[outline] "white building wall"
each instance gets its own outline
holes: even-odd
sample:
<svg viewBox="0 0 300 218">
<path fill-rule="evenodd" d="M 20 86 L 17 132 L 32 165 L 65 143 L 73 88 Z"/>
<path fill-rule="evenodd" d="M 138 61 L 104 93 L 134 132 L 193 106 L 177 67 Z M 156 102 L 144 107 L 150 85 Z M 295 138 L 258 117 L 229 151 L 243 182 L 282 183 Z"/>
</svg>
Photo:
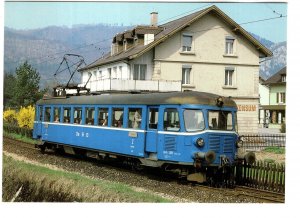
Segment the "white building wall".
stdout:
<svg viewBox="0 0 300 218">
<path fill-rule="evenodd" d="M 269 105 L 269 98 L 270 92 L 268 87 L 264 85 L 260 84 L 259 85 L 259 89 L 260 101 L 260 105 Z"/>
<path fill-rule="evenodd" d="M 131 67 L 132 71 L 131 74 L 133 74 L 134 64 L 145 64 L 147 65 L 146 80 L 152 80 L 153 66 L 153 49 L 148 52 L 147 52 L 141 56 L 131 61 L 130 62 Z M 133 75 L 131 75 L 131 78 L 133 78 Z"/>
<path fill-rule="evenodd" d="M 197 21 L 160 44 L 155 49 L 155 69 L 154 74 L 156 79 L 165 80 L 182 80 L 182 69 L 183 65 L 188 65 L 192 68 L 190 78 L 191 84 L 182 86 L 183 90 L 189 90 L 209 92 L 225 96 L 231 96 L 236 102 L 238 106 L 238 120 L 240 133 L 258 132 L 259 88 L 259 51 L 246 40 L 241 35 L 237 34 L 218 18 L 213 15 L 209 14 Z M 182 52 L 182 33 L 187 33 L 193 36 L 192 48 L 192 52 Z M 225 67 L 230 67 L 234 68 L 234 85 L 231 87 L 225 87 Z M 234 55 L 225 55 L 225 46 L 226 36 L 231 36 L 235 38 Z"/>
<path fill-rule="evenodd" d="M 96 87 L 103 86 L 103 84 L 99 81 L 103 80 L 107 80 L 107 81 L 111 79 L 128 80 L 130 79 L 130 65 L 124 62 L 119 62 L 111 64 L 110 64 L 95 68 L 87 70 L 82 72 L 81 80 L 81 84 L 85 84 L 89 78 L 89 75 L 91 72 L 92 76 L 87 86 L 87 88 Z M 111 73 L 109 73 L 109 68 L 111 69 Z M 90 90 L 93 91 L 97 91 L 95 90 Z M 107 86 L 106 84 L 105 87 Z"/>
</svg>

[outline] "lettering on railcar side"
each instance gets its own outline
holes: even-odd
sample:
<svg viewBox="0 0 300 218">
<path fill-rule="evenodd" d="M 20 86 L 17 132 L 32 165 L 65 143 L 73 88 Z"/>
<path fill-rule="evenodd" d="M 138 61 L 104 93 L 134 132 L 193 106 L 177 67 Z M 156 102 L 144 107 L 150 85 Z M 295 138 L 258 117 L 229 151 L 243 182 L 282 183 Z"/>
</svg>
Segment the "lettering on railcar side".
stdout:
<svg viewBox="0 0 300 218">
<path fill-rule="evenodd" d="M 77 137 L 89 138 L 89 133 L 87 132 L 80 132 L 76 131 L 75 134 L 76 138 Z"/>
<path fill-rule="evenodd" d="M 128 134 L 129 137 L 137 138 L 137 132 L 130 131 Z"/>
</svg>

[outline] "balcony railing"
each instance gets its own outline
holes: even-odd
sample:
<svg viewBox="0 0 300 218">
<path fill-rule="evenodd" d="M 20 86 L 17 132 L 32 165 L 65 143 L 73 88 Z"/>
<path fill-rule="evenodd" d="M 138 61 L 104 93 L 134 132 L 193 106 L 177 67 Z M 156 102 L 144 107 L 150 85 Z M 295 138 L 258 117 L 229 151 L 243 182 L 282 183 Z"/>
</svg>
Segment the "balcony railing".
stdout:
<svg viewBox="0 0 300 218">
<path fill-rule="evenodd" d="M 87 84 L 87 88 L 91 88 L 90 89 L 91 92 L 112 91 L 154 91 L 158 92 L 177 91 L 181 91 L 181 81 L 171 81 L 167 80 L 165 81 L 159 80 L 161 81 L 151 80 L 133 80 L 111 79 L 104 79 L 102 80 L 91 81 Z M 82 87 L 85 84 L 81 84 Z"/>
</svg>

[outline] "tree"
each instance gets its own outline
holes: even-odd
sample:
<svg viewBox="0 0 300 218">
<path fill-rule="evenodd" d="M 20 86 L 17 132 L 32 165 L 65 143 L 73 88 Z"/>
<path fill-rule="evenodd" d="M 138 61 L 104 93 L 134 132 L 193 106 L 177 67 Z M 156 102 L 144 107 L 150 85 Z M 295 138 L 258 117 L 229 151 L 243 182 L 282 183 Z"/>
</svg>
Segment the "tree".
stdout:
<svg viewBox="0 0 300 218">
<path fill-rule="evenodd" d="M 20 66 L 16 69 L 16 82 L 15 87 L 14 100 L 16 104 L 16 106 L 20 107 L 21 106 L 27 106 L 35 104 L 37 100 L 39 100 L 43 95 L 45 90 L 41 91 L 39 89 L 40 76 L 38 72 L 26 61 L 25 63 Z"/>
<path fill-rule="evenodd" d="M 16 106 L 15 102 L 14 101 L 15 88 L 16 82 L 16 77 L 12 74 L 5 73 L 4 76 L 4 107 L 11 107 Z"/>
</svg>

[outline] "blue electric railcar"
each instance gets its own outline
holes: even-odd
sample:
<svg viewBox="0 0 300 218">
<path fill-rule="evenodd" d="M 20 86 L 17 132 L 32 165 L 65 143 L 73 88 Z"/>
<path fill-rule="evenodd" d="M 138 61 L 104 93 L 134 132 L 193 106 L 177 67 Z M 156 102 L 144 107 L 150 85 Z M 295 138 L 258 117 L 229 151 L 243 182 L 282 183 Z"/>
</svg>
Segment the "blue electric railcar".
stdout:
<svg viewBox="0 0 300 218">
<path fill-rule="evenodd" d="M 219 172 L 230 172 L 231 167 L 237 160 L 237 149 L 239 142 L 237 131 L 237 108 L 235 102 L 229 98 L 221 97 L 213 94 L 200 92 L 176 92 L 172 93 L 134 94 L 60 97 L 43 99 L 37 102 L 33 138 L 41 140 L 38 146 L 42 149 L 62 149 L 68 153 L 79 153 L 102 158 L 109 156 L 129 160 L 133 160 L 145 166 L 158 167 L 179 172 L 181 176 L 186 176 L 189 181 L 205 182 Z M 246 155 L 248 161 L 252 161 L 256 158 L 251 153 Z"/>
</svg>

